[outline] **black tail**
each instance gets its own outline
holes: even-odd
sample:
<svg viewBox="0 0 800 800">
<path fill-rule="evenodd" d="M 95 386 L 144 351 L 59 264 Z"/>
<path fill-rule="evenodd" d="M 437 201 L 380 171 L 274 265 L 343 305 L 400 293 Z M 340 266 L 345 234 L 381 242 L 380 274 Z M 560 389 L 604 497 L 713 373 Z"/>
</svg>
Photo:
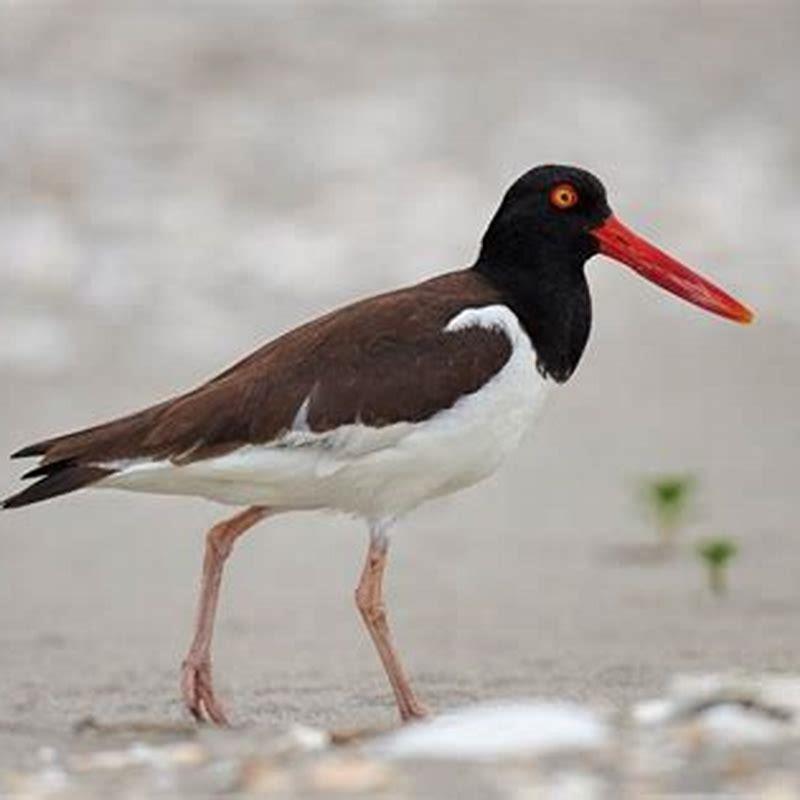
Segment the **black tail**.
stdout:
<svg viewBox="0 0 800 800">
<path fill-rule="evenodd" d="M 22 448 L 11 455 L 12 459 L 40 457 L 39 465 L 23 475 L 23 479 L 38 479 L 22 491 L 0 502 L 0 508 L 16 508 L 68 493 L 90 485 L 115 472 L 113 468 L 103 467 L 98 465 L 127 457 L 129 452 L 135 452 L 137 446 L 150 429 L 149 424 L 156 418 L 165 403 L 109 422 L 37 442 Z"/>
<path fill-rule="evenodd" d="M 0 505 L 3 509 L 16 508 L 68 493 L 89 485 L 113 473 L 115 470 L 81 464 L 68 460 L 62 460 L 39 466 L 22 477 L 27 478 L 38 478 L 37 481 L 20 492 L 5 499 Z"/>
</svg>

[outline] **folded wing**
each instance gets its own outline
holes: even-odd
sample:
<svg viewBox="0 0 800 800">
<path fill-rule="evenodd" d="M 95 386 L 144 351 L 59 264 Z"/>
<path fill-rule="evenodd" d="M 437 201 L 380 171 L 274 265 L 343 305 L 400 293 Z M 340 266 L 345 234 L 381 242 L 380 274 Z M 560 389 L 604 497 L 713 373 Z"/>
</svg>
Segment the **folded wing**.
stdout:
<svg viewBox="0 0 800 800">
<path fill-rule="evenodd" d="M 185 394 L 108 423 L 36 443 L 15 453 L 13 457 L 40 457 L 39 465 L 23 477 L 39 480 L 2 503 L 7 508 L 38 502 L 94 483 L 116 472 L 125 462 L 145 459 L 168 460 L 179 466 L 231 452 L 245 445 L 271 443 L 293 428 L 322 433 L 355 422 L 374 427 L 425 420 L 483 386 L 508 360 L 512 346 L 503 331 L 478 327 L 446 332 L 447 322 L 466 307 L 479 307 L 499 301 L 494 292 L 479 276 L 463 270 L 415 286 L 355 303 L 296 329 L 271 342 L 206 383 Z"/>
</svg>

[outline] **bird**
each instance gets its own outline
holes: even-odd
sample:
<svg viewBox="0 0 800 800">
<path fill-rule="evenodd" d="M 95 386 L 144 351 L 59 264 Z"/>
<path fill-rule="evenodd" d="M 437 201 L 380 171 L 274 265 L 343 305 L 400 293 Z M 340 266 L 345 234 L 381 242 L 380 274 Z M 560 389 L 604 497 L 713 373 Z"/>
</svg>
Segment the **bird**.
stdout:
<svg viewBox="0 0 800 800">
<path fill-rule="evenodd" d="M 461 490 L 489 476 L 520 443 L 552 385 L 567 382 L 579 364 L 590 333 L 592 310 L 585 263 L 597 253 L 612 258 L 682 299 L 734 322 L 750 323 L 753 313 L 723 290 L 633 232 L 611 210 L 603 183 L 589 171 L 575 166 L 547 164 L 528 170 L 508 188 L 482 237 L 474 263 L 403 288 L 361 299 L 282 334 L 201 385 L 136 413 L 23 447 L 11 458 L 39 458 L 38 465 L 21 477 L 35 481 L 2 502 L 3 509 L 17 508 L 89 487 L 204 498 L 238 508 L 237 513 L 212 527 L 206 537 L 194 636 L 181 667 L 180 685 L 184 705 L 198 721 L 227 726 L 229 718 L 213 687 L 211 647 L 223 569 L 237 539 L 258 523 L 286 511 L 331 509 L 365 520 L 369 535 L 367 553 L 355 593 L 356 605 L 386 673 L 402 722 L 424 718 L 430 710 L 417 696 L 400 659 L 389 625 L 382 589 L 393 524 L 424 502 Z"/>
</svg>

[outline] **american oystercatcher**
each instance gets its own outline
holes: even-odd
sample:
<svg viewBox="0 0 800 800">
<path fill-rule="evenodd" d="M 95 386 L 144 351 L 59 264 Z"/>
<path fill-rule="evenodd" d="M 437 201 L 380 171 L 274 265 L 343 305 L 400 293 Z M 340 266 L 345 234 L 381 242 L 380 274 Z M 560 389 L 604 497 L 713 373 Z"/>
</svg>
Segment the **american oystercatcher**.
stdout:
<svg viewBox="0 0 800 800">
<path fill-rule="evenodd" d="M 528 171 L 509 188 L 485 234 L 473 266 L 354 303 L 286 333 L 197 388 L 132 415 L 22 448 L 13 458 L 40 457 L 39 465 L 23 476 L 36 482 L 3 502 L 4 508 L 15 508 L 87 487 L 199 496 L 245 509 L 208 532 L 194 639 L 182 667 L 182 696 L 196 719 L 225 724 L 228 720 L 212 689 L 211 642 L 223 566 L 237 538 L 260 521 L 283 511 L 330 508 L 363 517 L 369 528 L 369 546 L 355 601 L 379 654 L 404 721 L 425 715 L 426 709 L 415 696 L 392 642 L 381 594 L 391 526 L 400 516 L 427 500 L 456 491 L 489 476 L 518 443 L 539 409 L 549 384 L 566 382 L 578 365 L 590 332 L 591 304 L 584 263 L 598 252 L 620 261 L 667 290 L 707 310 L 741 323 L 751 322 L 751 312 L 720 289 L 633 233 L 611 213 L 602 183 L 585 169 L 547 164 Z"/>
</svg>

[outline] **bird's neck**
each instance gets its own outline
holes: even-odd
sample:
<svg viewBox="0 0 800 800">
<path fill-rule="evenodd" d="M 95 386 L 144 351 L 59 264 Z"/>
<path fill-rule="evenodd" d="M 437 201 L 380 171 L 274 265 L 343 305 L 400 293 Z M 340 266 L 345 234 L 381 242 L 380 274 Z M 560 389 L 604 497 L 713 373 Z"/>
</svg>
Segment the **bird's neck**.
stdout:
<svg viewBox="0 0 800 800">
<path fill-rule="evenodd" d="M 537 358 L 537 368 L 542 375 L 561 383 L 571 376 L 579 362 L 587 342 L 591 324 L 591 300 L 582 260 L 578 263 L 566 263 L 562 252 L 548 252 L 547 245 L 536 248 L 520 248 L 525 252 L 507 253 L 490 253 L 483 249 L 477 261 L 472 268 L 496 288 L 505 302 L 516 315 L 530 339 Z"/>
</svg>

